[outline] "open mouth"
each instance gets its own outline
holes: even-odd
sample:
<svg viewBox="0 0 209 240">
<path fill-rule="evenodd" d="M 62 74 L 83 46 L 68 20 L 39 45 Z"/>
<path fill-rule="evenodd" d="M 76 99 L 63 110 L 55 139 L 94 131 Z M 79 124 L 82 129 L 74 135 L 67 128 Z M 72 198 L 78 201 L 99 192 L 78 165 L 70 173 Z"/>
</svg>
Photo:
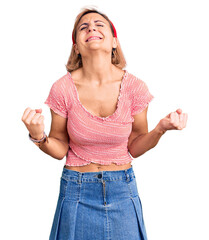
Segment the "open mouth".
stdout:
<svg viewBox="0 0 209 240">
<path fill-rule="evenodd" d="M 88 42 L 94 40 L 101 40 L 103 38 L 99 37 L 91 37 L 87 39 L 86 42 Z"/>
</svg>

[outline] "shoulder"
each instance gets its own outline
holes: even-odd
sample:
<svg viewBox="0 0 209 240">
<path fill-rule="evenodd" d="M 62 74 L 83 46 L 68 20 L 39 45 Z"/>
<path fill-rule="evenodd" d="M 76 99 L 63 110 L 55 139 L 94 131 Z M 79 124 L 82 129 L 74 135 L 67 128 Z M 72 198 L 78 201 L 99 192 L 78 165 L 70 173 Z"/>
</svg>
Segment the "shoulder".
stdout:
<svg viewBox="0 0 209 240">
<path fill-rule="evenodd" d="M 50 91 L 50 95 L 54 98 L 58 99 L 58 100 L 62 99 L 66 101 L 67 102 L 69 102 L 69 99 L 72 100 L 72 90 L 71 77 L 70 72 L 67 72 L 67 73 L 63 75 L 56 80 L 52 83 Z"/>
<path fill-rule="evenodd" d="M 141 79 L 130 73 L 129 72 L 127 81 L 128 83 L 128 89 L 127 93 L 131 102 L 131 106 L 132 116 L 136 115 L 136 114 L 141 112 L 144 110 L 154 97 L 150 92 L 148 87 L 146 83 Z"/>
<path fill-rule="evenodd" d="M 70 74 L 70 72 L 68 72 L 64 75 L 63 75 L 56 80 L 53 84 L 57 86 L 58 87 L 65 86 L 63 85 L 69 84 Z"/>
<path fill-rule="evenodd" d="M 63 95 L 65 95 L 68 91 L 70 88 L 70 80 L 71 76 L 69 72 L 67 72 L 67 73 L 63 75 L 53 82 L 51 86 L 51 91 L 59 93 Z"/>
<path fill-rule="evenodd" d="M 128 93 L 132 94 L 140 90 L 146 89 L 147 87 L 146 83 L 142 79 L 131 73 L 127 72 L 127 83 L 126 88 Z"/>
</svg>

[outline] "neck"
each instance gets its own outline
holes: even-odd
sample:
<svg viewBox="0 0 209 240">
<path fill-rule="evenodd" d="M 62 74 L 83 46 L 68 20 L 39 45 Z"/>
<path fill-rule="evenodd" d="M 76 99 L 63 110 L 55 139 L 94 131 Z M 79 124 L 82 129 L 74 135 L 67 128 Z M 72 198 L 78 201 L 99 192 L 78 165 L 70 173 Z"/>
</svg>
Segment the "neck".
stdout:
<svg viewBox="0 0 209 240">
<path fill-rule="evenodd" d="M 116 68 L 111 62 L 111 58 L 110 54 L 105 54 L 94 52 L 96 53 L 91 53 L 91 55 L 86 56 L 82 56 L 82 65 L 83 63 L 82 72 L 83 78 L 87 80 L 87 81 L 91 81 L 93 82 L 95 81 L 99 83 L 100 84 L 108 81 L 111 80 L 111 79 Z"/>
</svg>

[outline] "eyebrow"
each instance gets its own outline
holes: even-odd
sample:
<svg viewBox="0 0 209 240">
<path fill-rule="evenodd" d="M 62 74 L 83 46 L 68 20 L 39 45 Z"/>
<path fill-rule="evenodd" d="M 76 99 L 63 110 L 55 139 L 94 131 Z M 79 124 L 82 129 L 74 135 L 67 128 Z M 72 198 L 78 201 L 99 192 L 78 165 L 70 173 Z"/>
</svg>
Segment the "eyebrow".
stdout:
<svg viewBox="0 0 209 240">
<path fill-rule="evenodd" d="M 78 29 L 83 25 L 88 25 L 88 23 L 82 23 L 78 28 Z M 97 22 L 101 22 L 105 24 L 103 21 L 99 20 L 95 20 L 94 22 L 96 23 Z"/>
</svg>

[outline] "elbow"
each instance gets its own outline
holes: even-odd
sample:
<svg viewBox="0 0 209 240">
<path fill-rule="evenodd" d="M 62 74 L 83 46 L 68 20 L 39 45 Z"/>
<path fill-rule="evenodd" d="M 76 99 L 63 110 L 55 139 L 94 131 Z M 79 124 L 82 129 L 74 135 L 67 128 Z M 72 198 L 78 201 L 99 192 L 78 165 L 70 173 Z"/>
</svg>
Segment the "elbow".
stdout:
<svg viewBox="0 0 209 240">
<path fill-rule="evenodd" d="M 63 160 L 63 157 L 64 159 L 67 155 L 67 152 L 66 154 L 58 157 L 57 160 Z"/>
<path fill-rule="evenodd" d="M 132 149 L 129 147 L 128 150 L 129 154 L 130 152 L 131 157 L 136 158 L 138 157 L 134 154 L 134 153 Z"/>
<path fill-rule="evenodd" d="M 61 160 L 66 157 L 67 157 L 68 150 L 62 152 L 60 151 L 58 155 L 57 153 L 55 158 L 58 160 Z"/>
<path fill-rule="evenodd" d="M 130 155 L 134 158 L 136 158 L 138 157 L 132 154 Z"/>
<path fill-rule="evenodd" d="M 143 150 L 139 151 L 134 151 L 134 149 L 129 147 L 129 150 L 128 150 L 130 154 L 133 158 L 137 158 L 145 153 L 147 151 L 141 151 Z"/>
<path fill-rule="evenodd" d="M 134 158 L 137 158 L 141 155 L 137 155 L 132 152 L 129 152 L 133 159 Z"/>
<path fill-rule="evenodd" d="M 67 157 L 68 152 L 69 148 L 69 147 L 68 143 L 66 143 L 62 141 L 60 142 L 62 142 L 64 146 L 64 150 L 63 148 L 61 152 L 60 150 L 60 157 L 59 155 L 58 160 L 62 160 L 63 158 Z"/>
<path fill-rule="evenodd" d="M 145 153 L 146 152 L 138 154 L 136 154 L 132 153 L 134 152 L 130 152 L 130 153 L 133 158 L 137 158 Z"/>
<path fill-rule="evenodd" d="M 50 155 L 52 157 L 57 160 L 61 160 L 65 157 L 64 156 Z"/>
</svg>

